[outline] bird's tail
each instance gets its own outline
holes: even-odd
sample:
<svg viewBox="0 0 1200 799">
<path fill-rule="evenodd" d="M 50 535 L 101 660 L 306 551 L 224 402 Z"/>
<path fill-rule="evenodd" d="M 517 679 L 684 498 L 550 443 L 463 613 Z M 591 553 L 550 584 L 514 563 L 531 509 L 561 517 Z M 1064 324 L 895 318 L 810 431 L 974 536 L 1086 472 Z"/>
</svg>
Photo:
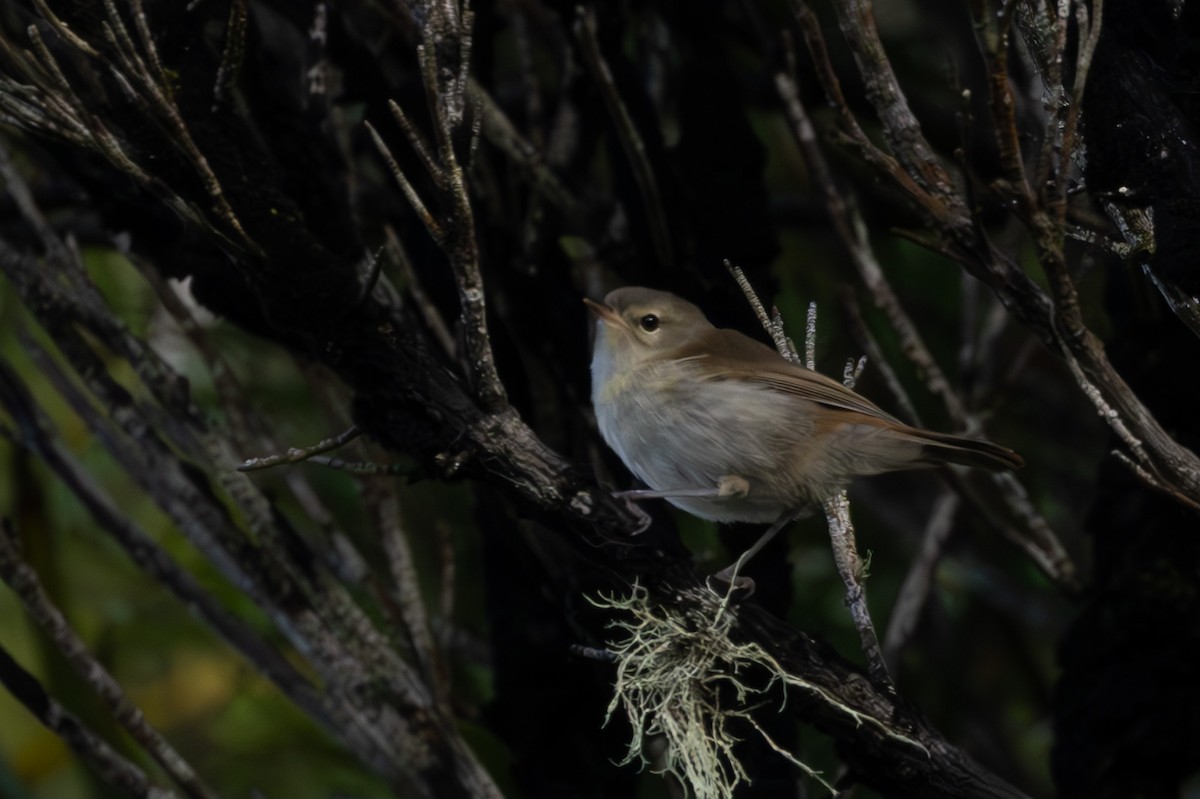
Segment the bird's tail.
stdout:
<svg viewBox="0 0 1200 799">
<path fill-rule="evenodd" d="M 1014 451 L 985 440 L 920 430 L 913 432 L 922 445 L 920 461 L 932 465 L 947 463 L 957 464 L 995 471 L 1001 471 L 1021 468 L 1024 464 L 1023 458 Z"/>
</svg>

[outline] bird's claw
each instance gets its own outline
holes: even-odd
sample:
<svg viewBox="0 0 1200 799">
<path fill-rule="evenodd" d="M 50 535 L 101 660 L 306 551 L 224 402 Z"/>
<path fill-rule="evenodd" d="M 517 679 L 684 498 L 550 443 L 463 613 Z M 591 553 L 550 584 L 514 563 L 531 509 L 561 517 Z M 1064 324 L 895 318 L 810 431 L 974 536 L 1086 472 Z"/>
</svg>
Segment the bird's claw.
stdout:
<svg viewBox="0 0 1200 799">
<path fill-rule="evenodd" d="M 627 492 L 617 492 L 612 495 L 620 499 L 624 502 L 626 508 L 637 521 L 637 527 L 632 532 L 633 535 L 638 535 L 646 531 L 650 526 L 652 522 L 652 517 L 645 511 L 641 508 L 635 498 L 623 495 Z"/>
</svg>

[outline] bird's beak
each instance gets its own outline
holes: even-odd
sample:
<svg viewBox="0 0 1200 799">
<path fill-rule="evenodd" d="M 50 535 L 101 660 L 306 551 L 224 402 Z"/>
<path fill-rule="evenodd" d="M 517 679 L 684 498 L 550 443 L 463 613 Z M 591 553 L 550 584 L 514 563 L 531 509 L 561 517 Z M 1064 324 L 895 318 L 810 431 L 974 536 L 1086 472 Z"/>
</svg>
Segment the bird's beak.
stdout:
<svg viewBox="0 0 1200 799">
<path fill-rule="evenodd" d="M 607 324 L 615 326 L 623 326 L 623 321 L 617 312 L 610 307 L 587 298 L 583 298 L 583 302 L 599 319 Z"/>
</svg>

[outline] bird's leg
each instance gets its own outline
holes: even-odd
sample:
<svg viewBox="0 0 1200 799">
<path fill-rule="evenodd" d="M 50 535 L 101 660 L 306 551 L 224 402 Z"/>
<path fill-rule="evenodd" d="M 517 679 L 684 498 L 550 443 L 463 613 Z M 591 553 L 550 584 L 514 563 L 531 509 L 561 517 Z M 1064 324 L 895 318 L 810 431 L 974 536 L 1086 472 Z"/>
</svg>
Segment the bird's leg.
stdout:
<svg viewBox="0 0 1200 799">
<path fill-rule="evenodd" d="M 679 488 L 663 490 L 643 489 L 615 492 L 614 496 L 636 501 L 649 499 L 692 498 L 714 498 L 743 497 L 748 494 L 750 486 L 746 479 L 737 475 L 726 475 L 719 478 L 717 485 L 712 487 Z"/>
<path fill-rule="evenodd" d="M 614 492 L 612 496 L 625 500 L 627 507 L 641 519 L 643 524 L 634 532 L 639 534 L 649 527 L 650 517 L 638 508 L 636 503 L 642 500 L 667 498 L 714 498 L 743 497 L 748 494 L 750 487 L 746 479 L 737 475 L 723 475 L 715 487 L 684 488 L 665 490 L 642 489 Z"/>
<path fill-rule="evenodd" d="M 740 572 L 746 563 L 773 539 L 785 526 L 795 518 L 797 514 L 795 510 L 786 510 L 779 516 L 754 544 L 742 553 L 735 563 L 715 574 L 712 578 L 740 589 L 747 591 L 747 597 L 754 592 L 754 581 L 748 577 L 740 576 Z"/>
</svg>

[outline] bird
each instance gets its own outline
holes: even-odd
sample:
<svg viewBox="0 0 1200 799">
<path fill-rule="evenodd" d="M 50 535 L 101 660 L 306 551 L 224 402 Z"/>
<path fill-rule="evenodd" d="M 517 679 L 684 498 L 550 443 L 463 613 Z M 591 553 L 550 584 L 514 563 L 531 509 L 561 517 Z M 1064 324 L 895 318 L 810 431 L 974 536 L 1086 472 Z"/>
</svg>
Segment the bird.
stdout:
<svg viewBox="0 0 1200 799">
<path fill-rule="evenodd" d="M 839 382 L 789 361 L 770 347 L 736 330 L 716 328 L 696 305 L 672 293 L 632 285 L 612 291 L 600 302 L 584 300 L 597 319 L 591 366 L 593 410 L 603 440 L 648 488 L 618 493 L 631 501 L 660 498 L 695 516 L 711 521 L 767 523 L 770 528 L 731 566 L 715 576 L 732 583 L 738 569 L 793 520 L 847 487 L 856 477 L 954 464 L 999 471 L 1021 468 L 1024 460 L 1014 451 L 985 440 L 935 432 L 907 425 Z"/>
</svg>

